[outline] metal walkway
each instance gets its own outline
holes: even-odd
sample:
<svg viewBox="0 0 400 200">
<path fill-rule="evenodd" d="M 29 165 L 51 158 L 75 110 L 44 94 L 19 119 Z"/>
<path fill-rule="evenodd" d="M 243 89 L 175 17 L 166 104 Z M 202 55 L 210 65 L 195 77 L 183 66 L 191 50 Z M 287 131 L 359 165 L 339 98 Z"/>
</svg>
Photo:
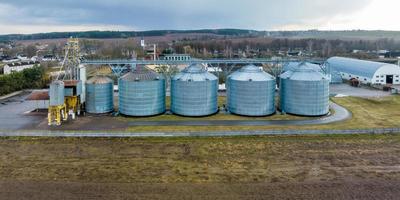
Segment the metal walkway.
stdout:
<svg viewBox="0 0 400 200">
<path fill-rule="evenodd" d="M 213 68 L 221 69 L 223 71 L 228 72 L 224 75 L 226 76 L 236 67 L 242 65 L 246 65 L 251 64 L 261 66 L 274 66 L 275 69 L 272 70 L 271 73 L 276 76 L 281 72 L 282 66 L 288 63 L 293 62 L 300 62 L 305 61 L 317 64 L 325 64 L 325 60 L 319 59 L 313 59 L 303 60 L 297 59 L 285 58 L 283 59 L 206 59 L 204 60 L 200 59 L 178 60 L 140 60 L 134 59 L 98 60 L 81 60 L 81 64 L 85 66 L 95 66 L 106 65 L 110 67 L 114 74 L 120 76 L 124 73 L 134 68 L 138 65 L 147 65 L 170 66 L 178 66 L 194 64 L 203 64 Z M 326 72 L 329 72 L 329 66 L 321 65 L 321 69 Z M 219 70 L 215 72 L 218 72 L 218 76 L 220 76 Z"/>
<path fill-rule="evenodd" d="M 182 60 L 137 60 L 133 59 L 129 60 L 121 60 L 82 60 L 80 64 L 87 65 L 175 65 L 198 64 L 257 64 L 278 63 L 299 62 L 302 60 L 294 59 L 214 59 L 202 60 L 200 59 Z M 324 63 L 324 60 L 307 60 L 308 62 L 319 63 Z"/>
</svg>

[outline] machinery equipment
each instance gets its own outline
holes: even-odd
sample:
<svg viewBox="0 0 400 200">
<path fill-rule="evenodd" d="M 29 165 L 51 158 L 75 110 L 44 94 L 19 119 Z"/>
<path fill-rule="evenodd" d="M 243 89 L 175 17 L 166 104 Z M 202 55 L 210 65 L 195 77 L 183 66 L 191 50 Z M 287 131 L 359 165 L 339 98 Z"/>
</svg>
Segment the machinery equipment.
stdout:
<svg viewBox="0 0 400 200">
<path fill-rule="evenodd" d="M 86 72 L 85 71 L 84 67 L 80 67 L 80 55 L 79 40 L 76 38 L 70 38 L 65 46 L 65 50 L 64 59 L 61 66 L 59 75 L 55 79 L 50 86 L 50 90 L 49 94 L 50 98 L 50 103 L 48 111 L 48 125 L 60 125 L 62 121 L 66 121 L 70 115 L 74 120 L 76 116 L 81 114 L 81 110 L 84 106 L 84 98 L 82 98 L 84 91 L 83 84 L 81 80 L 87 74 L 81 74 Z M 64 73 L 60 72 L 64 71 Z M 52 103 L 52 99 L 54 103 Z"/>
</svg>

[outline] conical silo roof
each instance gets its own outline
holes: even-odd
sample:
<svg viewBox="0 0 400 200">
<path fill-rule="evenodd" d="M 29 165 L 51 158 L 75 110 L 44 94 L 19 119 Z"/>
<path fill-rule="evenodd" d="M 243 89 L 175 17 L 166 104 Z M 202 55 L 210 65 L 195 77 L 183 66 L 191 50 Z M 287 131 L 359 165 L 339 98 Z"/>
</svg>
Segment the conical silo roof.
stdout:
<svg viewBox="0 0 400 200">
<path fill-rule="evenodd" d="M 184 69 L 184 70 L 173 77 L 172 80 L 179 81 L 204 81 L 217 80 L 218 78 L 214 75 L 208 72 L 202 65 L 198 64 L 192 64 Z"/>
<path fill-rule="evenodd" d="M 165 78 L 161 75 L 155 72 L 154 71 L 143 66 L 137 66 L 133 71 L 128 73 L 121 77 L 121 80 L 126 81 L 151 81 L 164 79 Z"/>
<path fill-rule="evenodd" d="M 95 76 L 86 81 L 87 84 L 105 84 L 112 83 L 113 81 L 113 80 L 105 76 L 98 75 L 96 76 Z"/>
<path fill-rule="evenodd" d="M 316 81 L 328 79 L 328 77 L 316 69 L 315 65 L 310 63 L 302 62 L 304 63 L 301 63 L 296 66 L 292 67 L 286 72 L 281 75 L 280 76 L 281 79 L 286 79 L 304 81 Z"/>
<path fill-rule="evenodd" d="M 254 65 L 248 65 L 241 68 L 241 69 L 231 74 L 228 78 L 232 80 L 239 81 L 268 81 L 275 80 L 275 78 L 271 75 L 267 73 L 261 68 Z"/>
</svg>

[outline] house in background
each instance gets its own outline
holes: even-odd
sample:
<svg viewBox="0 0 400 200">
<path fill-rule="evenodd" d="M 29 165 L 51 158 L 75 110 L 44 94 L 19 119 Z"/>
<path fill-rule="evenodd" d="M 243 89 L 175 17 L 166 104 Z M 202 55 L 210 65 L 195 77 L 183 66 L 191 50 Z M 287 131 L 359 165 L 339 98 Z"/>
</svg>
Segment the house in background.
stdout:
<svg viewBox="0 0 400 200">
<path fill-rule="evenodd" d="M 44 55 L 42 59 L 42 61 L 48 62 L 51 61 L 58 61 L 58 58 L 56 56 L 49 54 L 45 55 Z"/>
<path fill-rule="evenodd" d="M 22 62 L 17 62 L 7 63 L 4 67 L 3 72 L 4 70 L 4 74 L 11 74 L 13 72 L 19 72 L 24 70 L 25 69 L 32 68 L 36 65 L 37 65 L 41 64 L 39 62 L 29 61 L 20 61 Z"/>
</svg>

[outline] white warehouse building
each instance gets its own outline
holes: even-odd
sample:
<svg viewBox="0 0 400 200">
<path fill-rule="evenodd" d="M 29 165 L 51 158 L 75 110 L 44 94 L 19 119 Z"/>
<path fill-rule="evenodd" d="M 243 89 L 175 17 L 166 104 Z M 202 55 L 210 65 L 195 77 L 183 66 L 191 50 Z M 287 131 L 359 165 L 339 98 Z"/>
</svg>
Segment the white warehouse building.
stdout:
<svg viewBox="0 0 400 200">
<path fill-rule="evenodd" d="M 4 70 L 4 74 L 11 74 L 13 72 L 19 72 L 24 70 L 25 69 L 32 68 L 36 65 L 37 65 L 41 64 L 39 62 L 29 61 L 22 61 L 20 62 L 15 62 L 6 64 L 3 69 Z"/>
<path fill-rule="evenodd" d="M 383 85 L 389 84 L 400 85 L 400 68 L 398 65 L 376 62 L 355 59 L 339 57 L 333 57 L 326 60 L 332 70 L 339 72 L 343 79 L 346 80 L 356 79 L 364 84 Z"/>
</svg>

